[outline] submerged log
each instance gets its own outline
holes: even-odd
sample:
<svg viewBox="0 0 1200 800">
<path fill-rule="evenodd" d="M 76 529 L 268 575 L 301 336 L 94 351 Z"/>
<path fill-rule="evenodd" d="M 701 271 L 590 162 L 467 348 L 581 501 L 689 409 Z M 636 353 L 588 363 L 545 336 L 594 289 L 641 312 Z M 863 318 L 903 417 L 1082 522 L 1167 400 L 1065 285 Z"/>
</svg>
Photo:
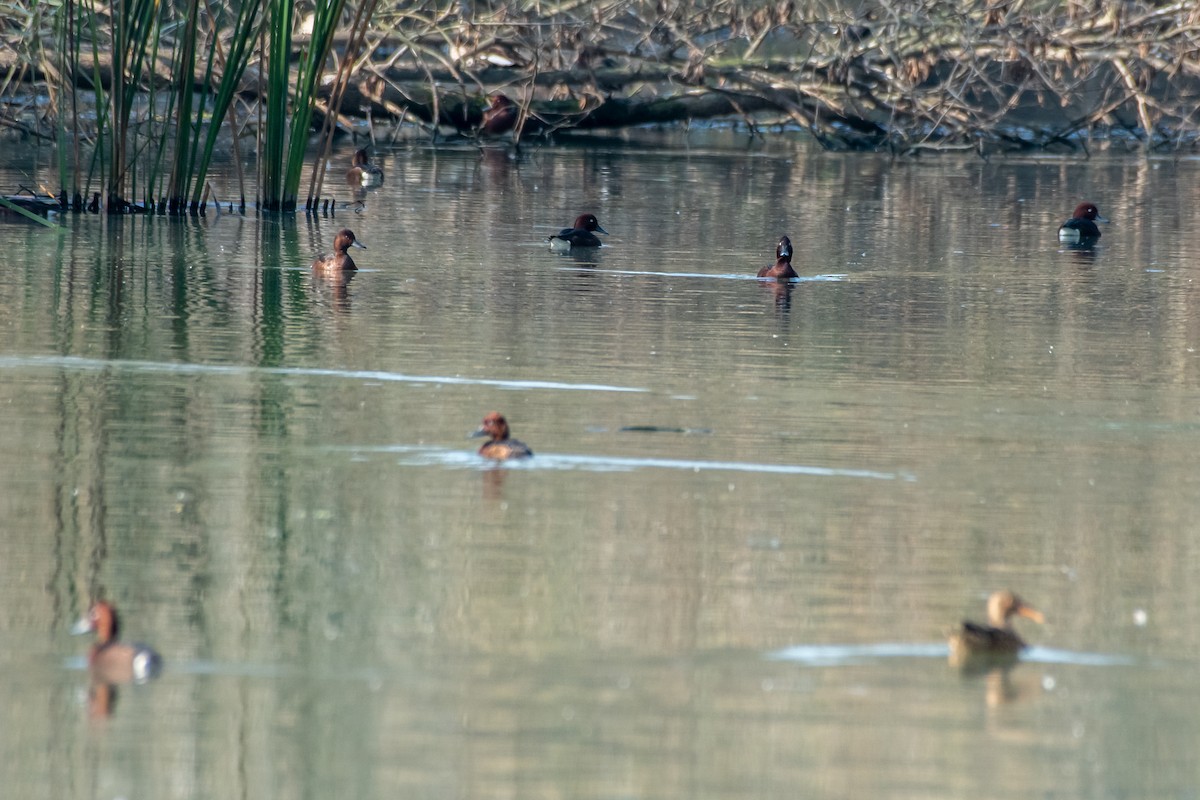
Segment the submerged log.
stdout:
<svg viewBox="0 0 1200 800">
<path fill-rule="evenodd" d="M 12 195 L 3 195 L 3 199 L 6 204 L 19 207 L 28 211 L 45 217 L 49 212 L 61 210 L 65 207 L 60 202 L 58 198 L 45 196 L 33 196 L 25 194 L 16 194 Z M 0 207 L 0 215 L 8 213 L 8 209 Z"/>
</svg>

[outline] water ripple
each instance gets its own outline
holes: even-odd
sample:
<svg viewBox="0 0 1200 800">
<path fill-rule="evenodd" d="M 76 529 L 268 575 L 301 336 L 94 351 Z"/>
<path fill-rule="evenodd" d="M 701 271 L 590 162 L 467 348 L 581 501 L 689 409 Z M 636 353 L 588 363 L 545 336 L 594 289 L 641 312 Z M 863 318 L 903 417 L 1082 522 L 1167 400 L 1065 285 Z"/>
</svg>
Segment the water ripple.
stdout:
<svg viewBox="0 0 1200 800">
<path fill-rule="evenodd" d="M 860 645 L 801 645 L 785 648 L 767 653 L 764 657 L 769 660 L 797 662 L 809 666 L 841 666 L 861 664 L 891 658 L 931 658 L 946 659 L 950 653 L 945 643 L 879 643 Z M 1134 658 L 1123 655 L 1081 652 L 1034 646 L 1022 652 L 1020 660 L 1024 662 L 1087 666 L 1130 666 L 1138 663 Z"/>
<path fill-rule="evenodd" d="M 570 271 L 602 274 L 685 278 L 705 278 L 727 280 L 746 280 L 759 282 L 763 280 L 752 274 L 723 274 L 657 271 L 610 269 L 602 269 L 591 267 L 582 266 L 580 267 L 560 267 L 559 271 Z M 791 280 L 792 283 L 813 282 L 837 282 L 844 281 L 849 275 L 844 273 L 837 274 L 824 274 L 812 276 L 800 276 Z M 767 283 L 775 283 L 772 279 Z"/>
<path fill-rule="evenodd" d="M 202 660 L 167 661 L 163 672 L 173 675 L 267 679 L 273 680 L 295 678 L 321 679 L 343 681 L 361 681 L 377 685 L 387 676 L 383 670 L 364 667 L 330 670 L 315 670 L 310 667 L 303 668 L 293 664 L 250 662 L 234 663 Z M 80 656 L 64 658 L 64 667 L 70 671 L 86 671 L 88 667 L 87 658 Z"/>
<path fill-rule="evenodd" d="M 1036 646 L 1032 646 L 1021 653 L 1021 661 L 1051 664 L 1060 664 L 1090 666 L 1128 666 L 1135 665 L 1137 661 L 1129 656 L 1111 654 L 1079 652 Z"/>
<path fill-rule="evenodd" d="M 93 359 L 68 356 L 0 356 L 0 369 L 35 368 L 51 368 L 81 370 L 102 370 L 109 369 L 138 372 L 184 374 L 243 375 L 261 374 L 290 376 L 323 377 L 423 384 L 486 386 L 513 389 L 548 389 L 555 390 L 636 393 L 650 392 L 647 388 L 584 383 L 569 383 L 533 380 L 508 380 L 458 377 L 454 376 L 426 376 L 366 370 L 343 370 L 312 368 L 260 367 L 237 365 L 214 365 L 162 362 Z"/>
<path fill-rule="evenodd" d="M 877 480 L 898 480 L 915 481 L 916 477 L 909 473 L 888 472 L 860 469 L 825 467 L 806 465 L 634 457 L 551 454 L 538 453 L 535 458 L 504 462 L 505 468 L 533 469 L 582 470 L 598 472 L 623 472 L 646 468 L 697 471 L 724 471 L 859 478 Z M 358 454 L 371 453 L 397 453 L 405 456 L 399 463 L 414 466 L 440 465 L 457 467 L 466 466 L 497 467 L 497 463 L 466 451 L 406 445 L 390 445 L 382 447 L 361 447 L 343 448 Z"/>
<path fill-rule="evenodd" d="M 928 644 L 924 643 L 880 643 L 860 645 L 798 645 L 767 653 L 765 657 L 770 660 L 799 662 L 811 666 L 841 666 L 859 664 L 886 658 L 948 658 L 948 646 L 943 643 Z"/>
</svg>

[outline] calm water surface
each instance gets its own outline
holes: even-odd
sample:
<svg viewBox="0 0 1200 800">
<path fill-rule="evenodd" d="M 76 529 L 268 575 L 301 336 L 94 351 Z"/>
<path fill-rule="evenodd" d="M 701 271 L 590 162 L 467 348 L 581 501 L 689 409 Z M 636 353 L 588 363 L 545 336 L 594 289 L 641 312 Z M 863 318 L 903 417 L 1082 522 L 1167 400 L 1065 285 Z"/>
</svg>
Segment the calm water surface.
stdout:
<svg viewBox="0 0 1200 800">
<path fill-rule="evenodd" d="M 0 782 L 13 797 L 698 798 L 792 797 L 1197 798 L 1200 703 L 1200 310 L 1199 161 L 921 160 L 914 162 L 695 140 L 687 147 L 643 143 L 537 150 L 516 162 L 502 152 L 383 150 L 386 184 L 330 218 L 263 219 L 224 214 L 198 220 L 66 218 L 62 233 L 14 223 L 0 226 L 0 402 L 7 423 L 0 428 L 0 675 L 9 688 Z M 70 622 L 100 592 L 120 604 L 126 637 L 154 642 L 169 664 L 157 683 L 121 689 L 108 717 L 99 719 Z M 944 632 L 1006 586 L 1046 612 L 1048 625 L 1020 627 L 1036 646 L 1012 672 L 962 676 L 945 663 Z M 481 462 L 466 436 L 491 409 L 501 410 L 537 458 L 506 469 Z M 348 286 L 314 283 L 306 266 L 345 224 L 368 246 Z M 1113 221 L 1095 251 L 1063 251 L 1053 231 L 1080 199 L 1094 200 Z M 610 232 L 601 251 L 557 256 L 541 240 L 587 210 Z M 796 285 L 775 288 L 752 280 L 784 232 L 798 245 Z M 3 185 L 49 180 L 48 155 L 6 158 Z"/>
</svg>

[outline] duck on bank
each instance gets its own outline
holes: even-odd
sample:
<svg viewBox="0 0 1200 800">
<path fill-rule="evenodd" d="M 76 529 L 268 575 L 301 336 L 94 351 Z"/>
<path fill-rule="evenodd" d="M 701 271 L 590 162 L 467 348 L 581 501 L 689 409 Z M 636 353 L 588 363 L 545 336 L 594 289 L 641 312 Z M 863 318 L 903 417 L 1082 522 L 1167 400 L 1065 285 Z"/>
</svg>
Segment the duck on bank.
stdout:
<svg viewBox="0 0 1200 800">
<path fill-rule="evenodd" d="M 480 127 L 480 132 L 486 136 L 500 136 L 514 129 L 519 115 L 519 108 L 512 100 L 502 93 L 497 93 L 491 97 L 489 107 L 484 110 Z"/>
</svg>

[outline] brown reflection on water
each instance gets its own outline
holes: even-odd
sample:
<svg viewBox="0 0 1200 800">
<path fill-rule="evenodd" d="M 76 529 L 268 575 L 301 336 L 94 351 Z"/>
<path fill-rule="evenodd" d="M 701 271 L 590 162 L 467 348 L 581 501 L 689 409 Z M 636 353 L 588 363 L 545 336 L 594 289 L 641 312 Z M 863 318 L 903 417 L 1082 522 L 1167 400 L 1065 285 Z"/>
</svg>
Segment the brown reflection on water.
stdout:
<svg viewBox="0 0 1200 800">
<path fill-rule="evenodd" d="M 481 473 L 482 496 L 485 501 L 497 503 L 504 501 L 504 487 L 508 471 L 503 467 L 497 466 L 485 469 Z"/>
<path fill-rule="evenodd" d="M 1014 680 L 1015 665 L 1009 666 L 995 666 L 978 675 L 985 687 L 985 702 L 990 709 L 1014 703 L 1031 701 L 1041 694 L 1041 685 L 1036 676 L 1019 674 Z"/>
<path fill-rule="evenodd" d="M 340 312 L 347 312 L 351 310 L 349 285 L 357 273 L 353 271 L 347 271 L 330 274 L 322 274 L 314 273 L 312 277 L 312 285 L 316 291 L 328 297 L 330 307 L 334 310 Z"/>
<path fill-rule="evenodd" d="M 91 680 L 88 691 L 88 717 L 95 721 L 107 719 L 114 713 L 118 697 L 118 691 L 116 686 L 99 680 Z"/>
</svg>

